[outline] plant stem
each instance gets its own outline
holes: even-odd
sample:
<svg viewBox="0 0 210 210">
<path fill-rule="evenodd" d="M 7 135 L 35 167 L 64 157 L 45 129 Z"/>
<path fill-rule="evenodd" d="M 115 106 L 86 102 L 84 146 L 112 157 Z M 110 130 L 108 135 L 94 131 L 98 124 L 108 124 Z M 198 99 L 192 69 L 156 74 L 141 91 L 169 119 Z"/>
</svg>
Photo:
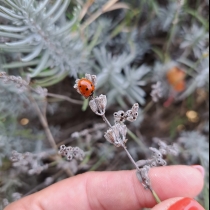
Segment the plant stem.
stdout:
<svg viewBox="0 0 210 210">
<path fill-rule="evenodd" d="M 33 103 L 39 117 L 41 123 L 44 129 L 47 136 L 49 142 L 52 147 L 53 148 L 57 150 L 57 146 L 50 130 L 49 127 L 48 123 L 41 111 L 37 103 L 33 97 L 32 96 L 30 97 Z"/>
<path fill-rule="evenodd" d="M 41 110 L 38 105 L 34 98 L 31 95 L 30 98 L 34 105 L 35 109 L 36 110 L 41 123 L 44 129 L 49 142 L 52 148 L 56 150 L 57 152 L 57 146 L 55 142 L 54 138 L 49 128 L 49 126 L 46 118 L 41 111 Z M 70 177 L 74 175 L 73 174 L 70 169 L 64 169 L 64 170 Z M 58 160 L 60 157 L 61 156 L 57 156 Z"/>
<path fill-rule="evenodd" d="M 123 149 L 125 150 L 129 158 L 139 172 L 140 172 L 139 168 L 136 163 L 135 161 L 129 152 L 124 144 L 122 144 Z M 112 129 L 112 127 L 110 123 L 104 114 L 102 117 L 106 124 Z M 143 184 L 143 179 L 141 181 Z"/>
<path fill-rule="evenodd" d="M 168 56 L 171 45 L 172 42 L 175 34 L 174 34 L 176 30 L 177 25 L 179 21 L 179 16 L 182 6 L 183 5 L 179 4 L 175 15 L 174 18 L 172 25 L 173 23 L 173 25 L 170 31 L 170 33 L 168 41 L 166 46 L 165 57 L 165 61 L 167 61 Z"/>
<path fill-rule="evenodd" d="M 153 196 L 158 204 L 162 202 L 161 201 L 156 192 L 152 189 L 149 190 L 152 192 Z"/>
<path fill-rule="evenodd" d="M 105 115 L 102 115 L 102 118 L 107 125 L 111 128 L 112 128 L 112 126 L 108 120 Z"/>
<path fill-rule="evenodd" d="M 131 162 L 132 162 L 136 169 L 138 171 L 140 176 L 139 175 L 139 180 L 142 184 L 142 185 L 150 190 L 153 196 L 157 203 L 161 203 L 161 200 L 160 199 L 154 190 L 144 182 L 142 177 L 141 175 L 141 171 L 137 164 L 136 163 L 136 162 L 131 155 L 124 143 L 122 143 L 121 146 L 125 151 Z M 111 130 L 112 128 L 112 126 L 108 119 L 106 118 L 105 114 L 101 115 L 100 115 L 104 121 L 108 126 L 108 128 L 109 126 Z M 150 103 L 148 106 L 149 110 L 152 107 L 153 103 Z M 99 162 L 100 164 L 103 159 L 103 156 L 100 161 L 99 159 Z M 90 98 L 93 100 L 96 98 L 92 97 Z M 95 100 L 95 102 L 98 107 L 98 104 Z"/>
<path fill-rule="evenodd" d="M 47 92 L 47 96 L 57 98 L 63 100 L 65 100 L 71 103 L 81 105 L 83 104 L 83 101 L 76 100 L 74 99 L 69 98 L 71 97 L 56 94 L 48 93 Z"/>
</svg>

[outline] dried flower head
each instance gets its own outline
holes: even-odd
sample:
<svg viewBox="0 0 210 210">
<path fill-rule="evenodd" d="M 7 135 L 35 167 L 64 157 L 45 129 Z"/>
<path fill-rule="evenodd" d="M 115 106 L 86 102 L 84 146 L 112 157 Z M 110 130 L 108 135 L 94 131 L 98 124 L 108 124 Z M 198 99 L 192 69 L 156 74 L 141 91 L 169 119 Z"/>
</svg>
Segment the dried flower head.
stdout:
<svg viewBox="0 0 210 210">
<path fill-rule="evenodd" d="M 4 72 L 0 72 L 0 77 L 3 81 L 5 83 L 11 83 L 15 84 L 18 89 L 21 90 L 26 90 L 28 87 L 29 83 L 30 82 L 26 81 L 19 76 L 10 76 L 6 74 L 8 73 Z"/>
<path fill-rule="evenodd" d="M 171 154 L 172 155 L 176 156 L 180 153 L 179 152 L 176 144 L 170 145 L 168 145 L 160 139 L 158 138 L 153 138 L 153 141 L 158 144 L 159 148 L 159 150 L 162 154 L 163 155 Z"/>
<path fill-rule="evenodd" d="M 137 103 L 135 103 L 132 108 L 132 109 L 127 111 L 126 114 L 127 118 L 126 116 L 126 120 L 130 121 L 131 122 L 137 121 L 136 120 L 138 116 L 139 104 Z"/>
<path fill-rule="evenodd" d="M 158 102 L 160 98 L 164 97 L 163 96 L 163 93 L 162 84 L 159 80 L 156 84 L 152 85 L 152 92 L 151 93 L 152 99 L 154 102 Z"/>
<path fill-rule="evenodd" d="M 104 115 L 106 111 L 107 101 L 106 95 L 100 95 L 100 96 L 93 98 L 89 103 L 90 107 L 94 113 L 100 116 L 103 116 Z"/>
<path fill-rule="evenodd" d="M 94 91 L 95 91 L 96 83 L 96 76 L 94 75 L 87 74 L 86 73 L 85 78 L 79 79 L 76 80 L 76 85 L 75 83 L 74 87 L 77 91 L 80 94 L 86 98 L 87 98 L 93 95 Z"/>
<path fill-rule="evenodd" d="M 127 141 L 126 136 L 127 132 L 127 128 L 126 125 L 120 124 L 116 124 L 106 132 L 104 136 L 108 142 L 112 143 L 113 144 L 117 147 L 124 146 Z"/>
<path fill-rule="evenodd" d="M 21 173 L 27 173 L 30 175 L 39 174 L 43 171 L 47 169 L 48 169 L 48 164 L 41 165 L 41 163 L 42 153 L 40 156 L 38 153 L 38 155 L 27 152 L 22 154 L 23 153 L 18 153 L 17 151 L 13 151 L 10 159 L 13 163 L 13 167 L 17 168 Z"/>
<path fill-rule="evenodd" d="M 83 160 L 85 155 L 84 151 L 77 147 L 66 147 L 65 145 L 61 145 L 60 147 L 59 154 L 60 154 L 65 157 L 66 157 L 67 160 L 70 161 L 73 159 L 75 159 L 81 161 Z"/>
<path fill-rule="evenodd" d="M 48 89 L 44 88 L 43 88 L 40 86 L 39 86 L 35 88 L 36 93 L 40 95 L 41 97 L 46 98 L 48 94 Z"/>
<path fill-rule="evenodd" d="M 121 111 L 116 112 L 114 113 L 114 117 L 115 123 L 124 123 L 126 120 L 126 116 L 125 112 L 121 110 Z"/>
<path fill-rule="evenodd" d="M 132 108 L 133 109 L 126 111 L 128 112 L 120 111 L 114 113 L 114 117 L 115 123 L 123 123 L 127 120 L 128 121 L 133 122 L 137 120 L 139 108 L 139 104 L 137 103 L 135 103 Z"/>
<path fill-rule="evenodd" d="M 155 140 L 158 144 L 159 145 L 159 149 L 153 148 L 151 146 L 150 150 L 152 151 L 152 155 L 151 159 L 145 160 L 141 160 L 137 162 L 136 163 L 139 168 L 139 171 L 137 171 L 137 176 L 139 180 L 143 180 L 143 184 L 145 188 L 150 189 L 151 189 L 150 179 L 149 176 L 149 172 L 150 168 L 161 166 L 166 166 L 167 164 L 167 163 L 163 158 L 163 156 L 168 154 L 177 155 L 178 153 L 177 149 L 176 149 L 175 145 L 171 146 L 169 146 L 159 139 L 157 137 Z"/>
</svg>

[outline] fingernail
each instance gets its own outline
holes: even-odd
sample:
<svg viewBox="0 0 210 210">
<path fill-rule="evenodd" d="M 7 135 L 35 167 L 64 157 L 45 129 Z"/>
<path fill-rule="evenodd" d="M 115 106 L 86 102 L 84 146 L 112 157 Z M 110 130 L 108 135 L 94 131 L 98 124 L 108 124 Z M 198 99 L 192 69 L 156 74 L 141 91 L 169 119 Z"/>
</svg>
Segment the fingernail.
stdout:
<svg viewBox="0 0 210 210">
<path fill-rule="evenodd" d="M 205 169 L 200 165 L 193 165 L 192 167 L 196 169 L 201 173 L 204 178 L 205 178 Z"/>
<path fill-rule="evenodd" d="M 176 203 L 169 208 L 169 210 L 204 210 L 204 208 L 197 202 L 193 199 L 189 198 L 185 198 L 181 200 Z"/>
</svg>

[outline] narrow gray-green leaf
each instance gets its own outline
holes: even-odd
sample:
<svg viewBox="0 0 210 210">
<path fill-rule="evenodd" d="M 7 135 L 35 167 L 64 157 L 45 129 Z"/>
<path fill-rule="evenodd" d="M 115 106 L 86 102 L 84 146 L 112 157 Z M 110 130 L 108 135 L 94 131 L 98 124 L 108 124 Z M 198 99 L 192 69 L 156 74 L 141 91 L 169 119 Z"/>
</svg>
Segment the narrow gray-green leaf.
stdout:
<svg viewBox="0 0 210 210">
<path fill-rule="evenodd" d="M 53 77 L 53 79 L 51 81 L 43 83 L 37 83 L 40 84 L 40 86 L 45 87 L 51 86 L 55 84 L 56 84 L 64 79 L 68 74 L 66 73 L 62 74 L 59 75 L 61 76 L 57 75 L 56 77 Z"/>
<path fill-rule="evenodd" d="M 27 62 L 31 61 L 38 56 L 39 56 L 43 48 L 43 44 L 39 44 L 41 45 L 38 45 L 32 53 L 21 59 L 23 62 Z"/>
<path fill-rule="evenodd" d="M 145 103 L 145 99 L 137 93 L 136 94 L 135 90 L 131 89 L 128 89 L 128 94 L 129 94 L 137 101 L 142 105 L 146 104 Z"/>
<path fill-rule="evenodd" d="M 3 30 L 9 32 L 22 32 L 28 29 L 30 27 L 26 26 L 20 27 L 16 27 L 10 26 L 0 25 L 0 30 Z"/>
<path fill-rule="evenodd" d="M 62 5 L 59 11 L 57 11 L 55 15 L 54 15 L 50 21 L 51 24 L 56 22 L 64 13 L 67 9 L 70 3 L 70 0 L 65 0 L 65 1 Z"/>
<path fill-rule="evenodd" d="M 72 26 L 76 23 L 77 19 L 77 17 L 75 17 L 72 21 L 67 24 L 62 28 L 58 30 L 58 31 L 54 33 L 54 35 L 58 35 L 63 33 L 71 29 Z"/>
<path fill-rule="evenodd" d="M 28 75 L 31 77 L 32 79 L 32 77 L 36 77 L 44 68 L 46 64 L 48 61 L 50 55 L 48 50 L 46 50 L 43 56 L 42 57 L 42 58 L 39 65 L 38 64 L 37 68 L 35 68 L 33 73 Z"/>
<path fill-rule="evenodd" d="M 13 11 L 6 8 L 2 6 L 0 6 L 0 10 L 1 10 L 7 14 L 15 18 L 19 19 L 23 19 L 24 17 L 18 15 L 13 12 Z"/>
<path fill-rule="evenodd" d="M 5 69 L 17 68 L 30 66 L 34 66 L 39 64 L 40 60 L 39 59 L 29 62 L 15 62 L 8 64 L 3 65 L 2 67 Z"/>
<path fill-rule="evenodd" d="M 57 0 L 55 4 L 53 6 L 47 13 L 45 17 L 45 18 L 49 18 L 54 12 L 58 10 L 59 7 L 62 2 L 62 0 Z"/>
<path fill-rule="evenodd" d="M 19 7 L 14 3 L 10 0 L 6 0 L 7 3 L 12 7 L 20 11 L 21 11 L 20 7 Z"/>
<path fill-rule="evenodd" d="M 24 35 L 18 34 L 9 33 L 0 31 L 0 36 L 11 38 L 23 39 L 24 37 Z"/>
<path fill-rule="evenodd" d="M 27 37 L 27 38 L 16 42 L 6 43 L 6 45 L 11 46 L 15 46 L 19 47 L 29 43 L 32 41 L 33 37 L 34 36 L 29 36 L 31 37 Z"/>
<path fill-rule="evenodd" d="M 45 8 L 49 1 L 50 0 L 46 0 L 37 8 L 36 13 L 36 14 L 40 12 Z"/>
<path fill-rule="evenodd" d="M 33 4 L 34 0 L 29 0 L 27 7 L 30 8 L 28 7 L 33 6 Z"/>
<path fill-rule="evenodd" d="M 40 73 L 39 76 L 41 77 L 52 76 L 58 73 L 59 71 L 59 69 L 57 68 L 53 69 L 48 69 L 45 71 Z"/>
<path fill-rule="evenodd" d="M 2 17 L 8 20 L 15 21 L 16 21 L 16 19 L 4 13 L 0 12 L 0 17 Z"/>
</svg>

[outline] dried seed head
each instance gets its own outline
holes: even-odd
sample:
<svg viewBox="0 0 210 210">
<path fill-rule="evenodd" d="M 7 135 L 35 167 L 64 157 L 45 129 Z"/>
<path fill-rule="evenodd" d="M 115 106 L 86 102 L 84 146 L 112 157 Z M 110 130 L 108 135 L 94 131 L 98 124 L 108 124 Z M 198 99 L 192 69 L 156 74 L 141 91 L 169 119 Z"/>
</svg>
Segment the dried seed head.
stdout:
<svg viewBox="0 0 210 210">
<path fill-rule="evenodd" d="M 137 174 L 137 177 L 141 176 L 140 177 L 142 180 L 143 185 L 145 188 L 146 189 L 150 188 L 151 186 L 150 177 L 149 179 L 149 174 L 150 166 L 145 166 L 141 169 L 140 170 Z"/>
<path fill-rule="evenodd" d="M 97 79 L 96 75 L 85 74 L 85 78 L 91 81 L 95 87 L 97 84 Z"/>
<path fill-rule="evenodd" d="M 46 98 L 48 94 L 48 89 L 44 88 L 43 88 L 40 86 L 39 86 L 35 88 L 36 93 L 40 95 L 41 97 Z"/>
<path fill-rule="evenodd" d="M 167 164 L 167 163 L 164 159 L 160 158 L 158 158 L 157 157 L 156 162 L 159 166 L 166 166 Z"/>
<path fill-rule="evenodd" d="M 159 146 L 159 151 L 164 155 L 170 154 L 176 156 L 180 153 L 179 152 L 176 144 L 170 145 L 168 145 L 162 141 L 158 138 L 154 138 L 153 141 L 157 143 Z"/>
<path fill-rule="evenodd" d="M 114 113 L 114 117 L 115 123 L 124 123 L 126 119 L 126 116 L 124 111 L 119 111 Z"/>
<path fill-rule="evenodd" d="M 161 97 L 162 99 L 163 95 L 163 91 L 161 82 L 157 82 L 156 84 L 152 85 L 152 91 L 150 95 L 152 96 L 152 100 L 155 102 L 158 102 Z"/>
<path fill-rule="evenodd" d="M 30 82 L 23 79 L 19 76 L 12 76 L 6 75 L 8 74 L 4 72 L 0 72 L 0 77 L 3 81 L 5 83 L 11 83 L 15 84 L 18 89 L 18 90 L 23 91 L 25 91 L 28 87 L 29 83 Z"/>
<path fill-rule="evenodd" d="M 90 107 L 94 113 L 100 116 L 103 116 L 104 115 L 106 111 L 107 101 L 106 95 L 101 95 L 97 97 L 96 97 L 89 102 Z"/>
<path fill-rule="evenodd" d="M 162 154 L 158 149 L 150 147 L 150 149 L 153 153 L 153 157 L 156 158 L 161 158 L 164 156 Z"/>
<path fill-rule="evenodd" d="M 117 147 L 124 146 L 127 141 L 126 137 L 127 133 L 127 129 L 126 125 L 120 124 L 116 124 L 106 132 L 104 136 L 106 139 L 108 141 L 113 144 Z"/>
<path fill-rule="evenodd" d="M 85 155 L 84 151 L 77 147 L 66 147 L 65 145 L 61 145 L 60 147 L 59 154 L 65 157 L 66 157 L 67 160 L 70 161 L 73 159 L 75 159 L 81 161 L 83 160 Z"/>
<path fill-rule="evenodd" d="M 127 120 L 131 122 L 133 122 L 137 120 L 138 116 L 139 104 L 137 103 L 133 105 L 132 109 L 127 111 L 126 114 L 126 120 Z"/>
<path fill-rule="evenodd" d="M 44 165 L 41 163 L 42 155 L 38 154 L 33 154 L 28 152 L 21 154 L 23 153 L 18 153 L 17 151 L 13 151 L 10 159 L 13 163 L 13 167 L 17 168 L 18 171 L 22 173 L 27 173 L 30 175 L 39 174 L 43 171 L 47 169 L 48 169 L 48 164 L 44 164 Z"/>
</svg>

